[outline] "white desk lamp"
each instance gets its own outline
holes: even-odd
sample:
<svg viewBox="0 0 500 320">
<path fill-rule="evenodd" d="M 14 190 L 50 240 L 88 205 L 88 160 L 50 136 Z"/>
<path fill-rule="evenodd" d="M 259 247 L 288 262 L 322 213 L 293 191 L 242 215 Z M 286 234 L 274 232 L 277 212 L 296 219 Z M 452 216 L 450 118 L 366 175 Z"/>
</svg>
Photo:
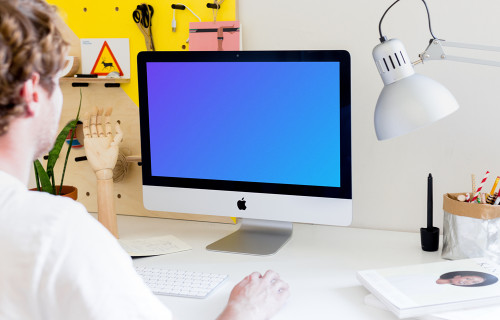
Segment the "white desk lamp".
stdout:
<svg viewBox="0 0 500 320">
<path fill-rule="evenodd" d="M 456 111 L 459 106 L 453 95 L 441 84 L 427 77 L 415 73 L 413 65 L 429 60 L 448 60 L 495 66 L 500 66 L 500 62 L 446 55 L 442 47 L 451 47 L 490 51 L 500 51 L 499 47 L 466 44 L 462 43 L 448 42 L 436 38 L 432 32 L 429 12 L 425 0 L 422 0 L 427 10 L 430 31 L 432 38 L 425 52 L 419 55 L 420 59 L 412 64 L 401 41 L 394 39 L 387 40 L 381 31 L 381 24 L 386 13 L 400 0 L 396 0 L 385 12 L 379 22 L 380 44 L 373 49 L 373 58 L 384 83 L 384 87 L 378 99 L 375 111 L 375 128 L 378 140 L 384 140 L 399 136 L 430 124 Z"/>
</svg>

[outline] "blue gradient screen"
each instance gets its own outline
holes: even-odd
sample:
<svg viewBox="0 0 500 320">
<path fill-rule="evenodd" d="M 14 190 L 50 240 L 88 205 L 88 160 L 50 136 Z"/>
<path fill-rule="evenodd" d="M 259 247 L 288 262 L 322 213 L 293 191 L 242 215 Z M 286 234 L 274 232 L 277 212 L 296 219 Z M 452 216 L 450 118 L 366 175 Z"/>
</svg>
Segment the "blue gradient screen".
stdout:
<svg viewBox="0 0 500 320">
<path fill-rule="evenodd" d="M 147 62 L 147 77 L 151 162 L 151 176 L 234 181 L 333 187 L 340 187 L 340 85 L 339 62 Z"/>
</svg>

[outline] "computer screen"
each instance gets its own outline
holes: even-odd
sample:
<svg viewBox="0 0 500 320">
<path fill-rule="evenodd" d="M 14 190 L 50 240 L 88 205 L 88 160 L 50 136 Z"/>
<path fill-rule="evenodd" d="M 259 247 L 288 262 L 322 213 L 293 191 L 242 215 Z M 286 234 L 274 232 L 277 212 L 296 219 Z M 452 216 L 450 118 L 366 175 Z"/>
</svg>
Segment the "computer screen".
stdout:
<svg viewBox="0 0 500 320">
<path fill-rule="evenodd" d="M 349 225 L 352 218 L 350 94 L 350 57 L 347 51 L 320 51 L 167 52 L 140 52 L 138 63 L 144 207 L 155 210 L 228 216 L 251 219 L 336 225 Z"/>
</svg>

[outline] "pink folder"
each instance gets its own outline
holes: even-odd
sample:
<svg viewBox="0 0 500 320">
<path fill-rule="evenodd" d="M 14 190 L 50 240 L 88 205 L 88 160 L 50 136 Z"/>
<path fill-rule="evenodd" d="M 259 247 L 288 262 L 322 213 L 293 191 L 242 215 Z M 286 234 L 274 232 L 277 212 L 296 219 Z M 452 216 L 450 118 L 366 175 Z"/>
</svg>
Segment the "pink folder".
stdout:
<svg viewBox="0 0 500 320">
<path fill-rule="evenodd" d="M 220 21 L 216 22 L 190 22 L 189 39 L 189 51 L 240 51 L 240 25 L 239 21 Z"/>
</svg>

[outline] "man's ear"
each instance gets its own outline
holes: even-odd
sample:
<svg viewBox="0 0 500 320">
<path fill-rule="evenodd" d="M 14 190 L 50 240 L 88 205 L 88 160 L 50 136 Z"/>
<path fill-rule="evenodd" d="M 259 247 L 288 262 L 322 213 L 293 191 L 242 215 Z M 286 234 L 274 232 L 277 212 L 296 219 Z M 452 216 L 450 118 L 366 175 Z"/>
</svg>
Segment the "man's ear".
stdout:
<svg viewBox="0 0 500 320">
<path fill-rule="evenodd" d="M 38 112 L 39 93 L 38 90 L 39 86 L 40 76 L 37 72 L 34 72 L 30 78 L 26 81 L 25 81 L 21 90 L 20 94 L 26 106 L 26 116 L 35 116 Z"/>
</svg>

